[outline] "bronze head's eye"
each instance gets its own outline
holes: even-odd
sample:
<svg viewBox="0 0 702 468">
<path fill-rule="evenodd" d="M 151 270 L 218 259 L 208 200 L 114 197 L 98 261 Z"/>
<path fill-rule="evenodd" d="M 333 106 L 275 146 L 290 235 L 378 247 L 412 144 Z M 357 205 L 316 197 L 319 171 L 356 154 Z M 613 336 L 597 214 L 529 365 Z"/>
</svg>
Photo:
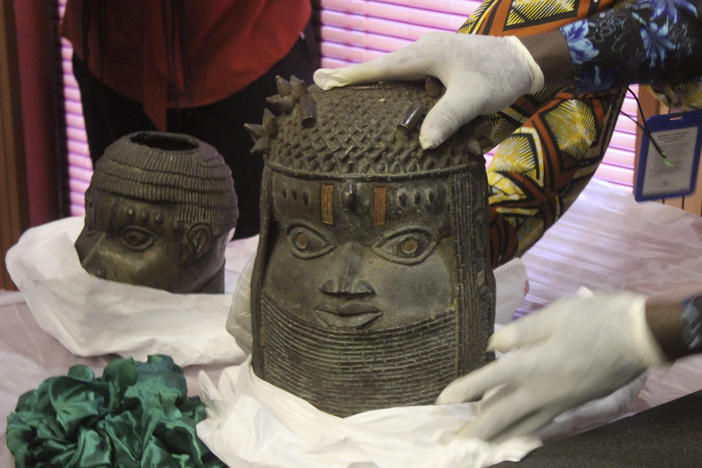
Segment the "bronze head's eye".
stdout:
<svg viewBox="0 0 702 468">
<path fill-rule="evenodd" d="M 419 243 L 416 239 L 412 238 L 408 238 L 403 241 L 400 247 L 403 253 L 407 255 L 414 255 L 417 251 L 419 247 Z"/>
<path fill-rule="evenodd" d="M 392 262 L 411 265 L 421 263 L 433 250 L 437 242 L 429 231 L 419 228 L 406 229 L 383 237 L 373 245 L 373 250 L 380 256 Z"/>
<path fill-rule="evenodd" d="M 294 243 L 297 248 L 301 250 L 306 250 L 309 244 L 309 239 L 305 233 L 298 233 L 294 239 Z"/>
<path fill-rule="evenodd" d="M 134 251 L 142 251 L 147 249 L 156 241 L 156 236 L 148 230 L 139 226 L 128 226 L 120 231 L 119 235 L 122 245 L 128 249 Z"/>
<path fill-rule="evenodd" d="M 301 225 L 295 225 L 288 230 L 288 237 L 291 253 L 295 256 L 304 259 L 314 258 L 325 254 L 334 248 L 334 244 L 328 241 L 323 235 L 307 226 Z"/>
</svg>

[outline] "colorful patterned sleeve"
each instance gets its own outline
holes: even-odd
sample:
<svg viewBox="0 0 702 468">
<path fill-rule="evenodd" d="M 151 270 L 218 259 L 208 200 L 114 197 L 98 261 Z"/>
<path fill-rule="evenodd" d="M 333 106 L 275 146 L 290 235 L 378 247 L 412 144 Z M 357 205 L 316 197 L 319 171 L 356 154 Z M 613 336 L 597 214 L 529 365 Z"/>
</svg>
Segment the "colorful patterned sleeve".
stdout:
<svg viewBox="0 0 702 468">
<path fill-rule="evenodd" d="M 610 140 L 625 91 L 623 87 L 602 93 L 575 96 L 572 90 L 547 89 L 523 98 L 503 111 L 478 119 L 475 130 L 484 151 L 500 144 L 487 171 L 489 186 L 489 223 L 492 260 L 495 266 L 521 255 L 536 242 L 551 225 L 555 223 L 573 202 L 589 181 L 601 161 Z M 550 31 L 609 9 L 615 4 L 615 0 L 575 0 L 564 2 L 549 0 L 484 0 L 458 33 L 522 36 Z"/>
<path fill-rule="evenodd" d="M 601 91 L 632 83 L 649 83 L 656 79 L 675 82 L 697 78 L 702 74 L 702 21 L 698 15 L 699 2 L 683 0 L 638 0 L 625 5 L 621 8 L 615 8 L 566 25 L 560 28 L 568 44 L 573 62 L 576 94 Z"/>
<path fill-rule="evenodd" d="M 699 42 L 700 22 L 695 14 L 702 11 L 702 1 L 668 0 L 629 1 L 625 0 L 571 0 L 564 2 L 549 0 L 484 0 L 458 32 L 472 34 L 525 36 L 561 28 L 569 37 L 571 51 L 576 50 L 581 63 L 579 89 L 544 89 L 535 95 L 525 96 L 505 110 L 479 119 L 473 124 L 485 152 L 499 144 L 487 172 L 489 185 L 489 225 L 493 265 L 497 266 L 527 251 L 565 212 L 585 187 L 600 164 L 611 138 L 628 82 L 635 73 L 638 78 L 665 75 L 669 81 L 689 74 L 697 67 L 702 67 Z M 702 107 L 702 82 L 668 82 L 656 88 L 671 99 L 691 107 Z M 623 57 L 637 62 L 628 62 L 625 71 L 615 71 L 631 75 L 604 84 L 601 68 L 612 69 Z M 621 45 L 633 31 L 640 39 L 627 49 Z M 601 85 L 591 86 L 598 78 Z M 668 43 L 678 45 L 670 50 Z"/>
</svg>

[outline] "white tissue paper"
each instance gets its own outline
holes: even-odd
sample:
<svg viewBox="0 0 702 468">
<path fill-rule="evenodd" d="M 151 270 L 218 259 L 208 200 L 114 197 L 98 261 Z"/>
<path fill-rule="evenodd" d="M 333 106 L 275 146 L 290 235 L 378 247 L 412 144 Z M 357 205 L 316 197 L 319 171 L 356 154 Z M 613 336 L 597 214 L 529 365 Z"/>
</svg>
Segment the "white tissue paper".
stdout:
<svg viewBox="0 0 702 468">
<path fill-rule="evenodd" d="M 35 319 L 44 331 L 55 338 L 71 352 L 80 356 L 94 356 L 114 353 L 144 361 L 149 354 L 168 354 L 180 365 L 241 362 L 244 356 L 224 327 L 233 294 L 175 294 L 156 289 L 109 281 L 92 276 L 82 268 L 73 245 L 83 226 L 83 217 L 71 217 L 39 226 L 26 231 L 6 255 L 6 265 L 12 279 L 22 293 Z M 235 279 L 225 279 L 226 283 L 235 283 Z M 251 246 L 248 251 L 244 258 L 251 254 Z"/>
<path fill-rule="evenodd" d="M 539 439 L 532 437 L 517 438 L 498 444 L 489 444 L 481 440 L 456 437 L 465 423 L 474 418 L 478 403 L 456 405 L 399 407 L 370 411 L 343 418 L 321 412 L 305 401 L 256 377 L 248 361 L 242 365 L 229 367 L 222 374 L 217 388 L 204 372 L 200 372 L 200 396 L 208 408 L 208 418 L 197 425 L 198 436 L 226 465 L 238 467 L 304 467 L 308 468 L 365 467 L 432 468 L 453 467 L 481 467 L 507 460 L 519 460 L 527 453 L 540 445 Z"/>
<path fill-rule="evenodd" d="M 369 411 L 343 418 L 320 411 L 302 399 L 256 377 L 248 359 L 244 364 L 225 368 L 216 386 L 202 370 L 199 375 L 200 397 L 207 407 L 207 418 L 197 425 L 198 436 L 222 461 L 232 467 L 319 468 L 449 468 L 457 467 L 479 468 L 505 461 L 517 461 L 542 444 L 542 440 L 555 440 L 601 425 L 625 414 L 645 381 L 643 376 L 605 397 L 585 404 L 561 415 L 537 435 L 517 437 L 498 443 L 490 443 L 476 439 L 467 439 L 458 434 L 480 411 L 481 402 L 450 405 L 399 407 Z"/>
</svg>

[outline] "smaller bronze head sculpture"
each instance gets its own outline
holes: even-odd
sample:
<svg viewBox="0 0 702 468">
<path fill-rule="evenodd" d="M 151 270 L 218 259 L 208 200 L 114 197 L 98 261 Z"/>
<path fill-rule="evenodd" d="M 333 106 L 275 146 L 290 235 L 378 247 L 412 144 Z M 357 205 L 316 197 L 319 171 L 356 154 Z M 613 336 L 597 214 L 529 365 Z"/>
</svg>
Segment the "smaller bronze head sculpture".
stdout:
<svg viewBox="0 0 702 468">
<path fill-rule="evenodd" d="M 220 154 L 211 146 L 188 135 L 158 132 L 140 132 L 123 137 L 108 147 L 97 163 L 85 199 L 85 227 L 74 244 L 81 264 L 88 273 L 98 277 L 119 282 L 151 287 L 177 293 L 222 293 L 224 286 L 224 251 L 238 216 L 237 201 L 230 169 Z"/>
<path fill-rule="evenodd" d="M 402 83 L 347 87 L 323 92 L 314 86 L 308 89 L 293 77 L 290 81 L 278 80 L 279 93 L 268 102 L 281 111 L 277 117 L 267 110 L 262 125 L 247 126 L 256 141 L 253 151 L 265 155 L 261 202 L 262 226 L 252 284 L 253 369 L 259 377 L 305 399 L 322 410 L 341 416 L 384 407 L 431 403 L 449 381 L 486 362 L 485 346 L 494 322 L 494 281 L 488 255 L 487 220 L 487 186 L 484 162 L 473 134 L 457 134 L 439 148 L 425 151 L 419 146 L 417 132 L 424 115 L 442 92 L 434 86 Z"/>
</svg>

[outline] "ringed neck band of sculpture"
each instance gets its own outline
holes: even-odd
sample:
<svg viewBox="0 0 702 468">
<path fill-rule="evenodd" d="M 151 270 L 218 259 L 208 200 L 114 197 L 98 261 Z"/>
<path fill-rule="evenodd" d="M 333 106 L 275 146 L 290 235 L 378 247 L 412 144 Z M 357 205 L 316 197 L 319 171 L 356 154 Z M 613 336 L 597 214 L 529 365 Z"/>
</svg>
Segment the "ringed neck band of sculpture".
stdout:
<svg viewBox="0 0 702 468">
<path fill-rule="evenodd" d="M 310 402 L 319 409 L 341 417 L 378 408 L 432 403 L 448 382 L 487 362 L 486 345 L 494 324 L 494 280 L 490 263 L 487 221 L 487 185 L 483 158 L 476 140 L 460 131 L 437 149 L 423 150 L 418 143 L 418 131 L 425 114 L 444 90 L 432 81 L 422 84 L 399 83 L 359 86 L 323 91 L 293 78 L 289 81 L 278 79 L 278 94 L 267 101 L 279 114 L 266 110 L 262 124 L 247 126 L 256 143 L 252 152 L 263 155 L 265 162 L 261 200 L 262 229 L 252 280 L 253 367 L 257 376 Z"/>
</svg>

